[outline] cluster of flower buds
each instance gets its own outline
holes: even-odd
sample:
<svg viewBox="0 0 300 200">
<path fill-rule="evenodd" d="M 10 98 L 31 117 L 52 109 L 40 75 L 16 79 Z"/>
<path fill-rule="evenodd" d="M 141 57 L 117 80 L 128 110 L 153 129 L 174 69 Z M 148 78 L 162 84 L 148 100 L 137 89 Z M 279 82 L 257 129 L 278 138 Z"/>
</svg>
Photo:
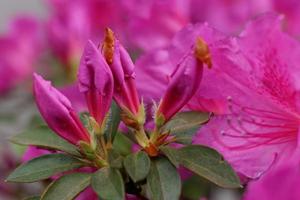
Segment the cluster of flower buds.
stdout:
<svg viewBox="0 0 300 200">
<path fill-rule="evenodd" d="M 79 68 L 78 79 L 79 89 L 85 96 L 90 116 L 88 120 L 91 128 L 87 129 L 83 125 L 74 111 L 69 100 L 38 75 L 35 75 L 34 88 L 37 104 L 45 120 L 52 129 L 61 136 L 72 143 L 78 145 L 90 154 L 97 147 L 97 140 L 101 139 L 104 133 L 107 119 L 112 100 L 113 98 L 121 109 L 121 116 L 122 120 L 129 128 L 133 130 L 136 140 L 141 147 L 145 149 L 148 154 L 153 156 L 157 155 L 157 148 L 167 140 L 169 133 L 160 133 L 160 128 L 165 124 L 178 112 L 182 109 L 195 93 L 199 85 L 202 78 L 203 64 L 211 67 L 210 53 L 207 45 L 201 38 L 197 38 L 196 42 L 182 59 L 174 71 L 171 76 L 171 81 L 155 113 L 155 119 L 156 129 L 149 138 L 144 129 L 145 117 L 145 112 L 144 107 L 139 98 L 137 92 L 135 80 L 134 65 L 129 55 L 125 49 L 115 37 L 113 32 L 107 28 L 103 43 L 97 46 L 91 41 L 87 41 L 81 60 Z M 103 142 L 106 150 L 105 142 Z"/>
</svg>

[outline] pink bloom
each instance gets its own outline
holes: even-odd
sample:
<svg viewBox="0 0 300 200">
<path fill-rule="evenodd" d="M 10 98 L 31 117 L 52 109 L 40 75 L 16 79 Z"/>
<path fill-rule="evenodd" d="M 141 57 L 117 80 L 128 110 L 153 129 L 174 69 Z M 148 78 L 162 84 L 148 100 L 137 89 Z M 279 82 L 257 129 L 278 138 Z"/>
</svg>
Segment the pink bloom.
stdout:
<svg viewBox="0 0 300 200">
<path fill-rule="evenodd" d="M 299 176 L 300 176 L 299 162 L 289 161 L 286 163 L 273 168 L 269 171 L 262 177 L 258 180 L 253 180 L 255 181 L 250 182 L 245 193 L 243 200 L 252 200 L 256 199 L 263 200 L 281 200 L 285 199 L 292 200 L 298 200 L 300 197 L 300 192 L 299 188 L 300 182 Z"/>
<path fill-rule="evenodd" d="M 79 71 L 78 76 L 79 84 L 79 88 L 80 92 L 85 94 L 86 99 L 89 111 L 94 118 L 101 124 L 105 117 L 110 107 L 112 99 L 113 93 L 113 79 L 111 71 L 104 58 L 100 52 L 94 44 L 90 41 L 88 41 L 81 59 Z"/>
<path fill-rule="evenodd" d="M 221 99 L 227 99 L 227 105 L 222 113 L 220 113 L 204 127 L 200 131 L 195 140 L 196 143 L 200 143 L 208 145 L 219 150 L 238 172 L 250 178 L 256 178 L 269 169 L 273 163 L 279 163 L 296 150 L 298 138 L 300 113 L 298 101 L 299 97 L 299 82 L 297 77 L 299 77 L 300 47 L 299 42 L 290 37 L 281 30 L 281 25 L 282 17 L 270 14 L 262 16 L 251 22 L 238 38 L 229 39 L 226 46 L 224 42 L 219 48 L 219 56 L 211 59 L 216 62 L 215 73 L 215 77 L 206 76 L 209 80 L 208 83 L 215 83 L 210 86 L 212 90 L 207 92 L 208 96 L 214 91 L 218 92 Z M 192 109 L 198 110 L 197 99 L 190 104 Z M 199 89 L 199 95 L 205 96 L 207 91 Z"/>
<path fill-rule="evenodd" d="M 140 103 L 136 88 L 135 79 L 134 65 L 128 53 L 125 49 L 120 43 L 119 40 L 115 39 L 113 33 L 110 29 L 107 29 L 105 38 L 104 43 L 102 48 L 102 52 L 106 60 L 109 65 L 113 75 L 114 79 L 114 98 L 118 104 L 122 108 L 126 108 L 135 115 L 139 110 Z"/>
<path fill-rule="evenodd" d="M 63 138 L 67 140 L 73 144 L 77 145 L 79 141 L 83 140 L 89 143 L 90 141 L 90 137 L 87 131 L 82 124 L 79 119 L 72 107 L 71 103 L 66 97 L 53 87 L 52 87 L 50 82 L 44 80 L 40 75 L 34 74 L 34 81 L 33 85 L 34 89 L 35 99 L 40 112 L 44 119 L 47 123 L 50 128 Z"/>
</svg>

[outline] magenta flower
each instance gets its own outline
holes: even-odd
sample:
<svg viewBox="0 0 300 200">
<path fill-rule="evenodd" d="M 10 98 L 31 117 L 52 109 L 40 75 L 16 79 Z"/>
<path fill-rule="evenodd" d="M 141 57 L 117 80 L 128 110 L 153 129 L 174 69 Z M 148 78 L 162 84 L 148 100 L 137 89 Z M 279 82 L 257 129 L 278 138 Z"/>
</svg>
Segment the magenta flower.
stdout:
<svg viewBox="0 0 300 200">
<path fill-rule="evenodd" d="M 178 64 L 173 72 L 170 77 L 171 79 L 170 83 L 160 103 L 156 114 L 156 118 L 163 117 L 163 121 L 166 122 L 180 110 L 191 98 L 195 93 L 200 85 L 202 77 L 204 63 L 211 67 L 210 53 L 207 45 L 201 38 L 197 38 L 195 43 L 187 54 L 183 58 Z M 204 60 L 205 57 L 208 60 Z"/>
<path fill-rule="evenodd" d="M 106 34 L 103 46 L 102 48 L 102 52 L 106 60 L 109 65 L 113 75 L 114 79 L 114 98 L 120 107 L 124 109 L 128 110 L 133 114 L 137 114 L 139 110 L 140 103 L 136 88 L 135 79 L 134 65 L 128 53 L 125 49 L 120 43 L 119 40 L 115 39 L 113 33 L 110 29 L 106 29 Z"/>
<path fill-rule="evenodd" d="M 272 164 L 279 163 L 296 150 L 299 130 L 299 116 L 298 95 L 299 81 L 298 83 L 300 56 L 300 43 L 281 31 L 281 24 L 282 18 L 276 15 L 268 14 L 258 18 L 250 23 L 238 38 L 229 39 L 226 45 L 223 43 L 219 48 L 219 56 L 211 59 L 216 62 L 215 73 L 215 77 L 207 77 L 210 83 L 214 82 L 216 86 L 211 89 L 219 94 L 219 98 L 225 100 L 227 97 L 227 106 L 223 109 L 224 112 L 217 116 L 200 131 L 198 136 L 195 138 L 195 142 L 211 146 L 219 150 L 238 172 L 250 178 L 256 178 L 269 169 Z M 197 103 L 198 99 L 193 100 L 191 106 L 192 109 L 198 109 Z M 205 90 L 202 90 L 202 96 L 205 96 Z M 208 96 L 213 92 L 207 91 Z"/>
<path fill-rule="evenodd" d="M 104 58 L 100 52 L 94 44 L 89 40 L 82 55 L 78 76 L 79 84 L 79 88 L 80 92 L 85 94 L 86 99 L 88 107 L 90 113 L 96 120 L 101 125 L 110 107 L 112 99 L 113 93 L 113 79 L 111 71 Z"/>
<path fill-rule="evenodd" d="M 53 87 L 52 87 L 50 82 L 44 80 L 40 75 L 34 74 L 34 83 L 33 83 L 35 98 L 39 111 L 50 128 L 59 135 L 73 144 L 78 145 L 78 141 L 83 141 L 90 142 L 90 137 L 87 131 L 82 124 L 79 119 L 72 107 L 71 103 L 66 97 Z"/>
<path fill-rule="evenodd" d="M 258 180 L 253 180 L 255 181 L 250 182 L 244 195 L 243 200 L 251 200 L 255 199 L 266 200 L 280 200 L 284 199 L 293 200 L 298 200 L 300 196 L 300 192 L 299 188 L 300 182 L 299 175 L 300 177 L 299 162 L 291 161 L 291 160 L 283 164 L 273 168 L 269 171 L 262 177 Z M 297 156 L 295 160 L 298 160 Z"/>
</svg>

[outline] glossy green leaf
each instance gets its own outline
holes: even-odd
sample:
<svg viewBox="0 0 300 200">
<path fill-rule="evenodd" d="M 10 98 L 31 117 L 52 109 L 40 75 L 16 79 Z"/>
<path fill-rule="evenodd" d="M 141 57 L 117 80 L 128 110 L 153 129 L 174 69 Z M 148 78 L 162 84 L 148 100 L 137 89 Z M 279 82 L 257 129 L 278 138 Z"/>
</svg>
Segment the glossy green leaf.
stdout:
<svg viewBox="0 0 300 200">
<path fill-rule="evenodd" d="M 181 192 L 181 182 L 180 177 L 175 167 L 165 158 L 161 157 L 156 159 L 152 161 L 150 170 L 149 174 L 147 178 L 147 190 L 149 195 L 150 195 L 149 199 L 154 200 L 178 200 Z"/>
<path fill-rule="evenodd" d="M 127 172 L 134 182 L 137 182 L 142 180 L 145 179 L 149 172 L 151 163 L 150 160 L 150 159 L 147 154 L 143 151 L 139 151 L 139 152 L 134 153 L 127 156 L 124 160 L 124 166 Z"/>
<path fill-rule="evenodd" d="M 194 111 L 190 111 L 186 112 L 183 112 L 179 113 L 172 118 L 164 127 L 163 125 L 163 131 L 169 131 L 172 135 L 176 136 L 176 141 L 179 143 L 185 144 L 189 144 L 192 142 L 192 138 L 202 124 L 206 123 L 209 119 L 209 113 L 198 112 Z"/>
<path fill-rule="evenodd" d="M 161 147 L 160 148 L 160 149 L 163 153 L 176 168 L 180 167 L 179 166 L 177 154 L 178 154 L 177 152 L 178 150 L 174 148 L 167 146 L 163 146 Z"/>
<path fill-rule="evenodd" d="M 48 154 L 50 155 L 45 155 L 31 160 L 28 162 L 21 165 L 12 172 L 7 179 L 7 181 L 12 182 L 33 182 L 45 179 L 50 177 L 58 173 L 59 173 L 75 169 L 83 166 L 83 163 L 77 159 L 74 158 L 67 155 L 61 154 Z"/>
<path fill-rule="evenodd" d="M 21 134 L 15 136 L 10 139 L 14 143 L 24 145 L 31 145 L 49 149 L 60 150 L 68 153 L 74 155 L 80 155 L 76 147 L 60 137 L 52 131 L 46 126 L 42 126 L 38 127 L 34 128 L 36 129 L 29 130 Z"/>
<path fill-rule="evenodd" d="M 91 174 L 83 173 L 72 173 L 74 174 L 69 174 L 62 177 L 57 180 L 53 181 L 46 189 L 41 198 L 41 200 L 72 200 L 81 192 L 87 187 L 90 185 Z"/>
<path fill-rule="evenodd" d="M 119 125 L 121 121 L 121 119 L 120 115 L 121 111 L 117 104 L 113 101 L 110 109 L 108 117 L 106 122 L 105 133 L 108 140 L 113 142 L 118 129 Z"/>
<path fill-rule="evenodd" d="M 224 188 L 235 188 L 240 187 L 240 182 L 238 177 L 234 171 L 231 167 L 223 158 L 218 152 L 211 148 L 199 145 L 190 145 L 179 149 L 178 154 L 180 164 L 197 174 Z"/>
<path fill-rule="evenodd" d="M 125 197 L 125 192 L 124 183 L 122 177 L 120 173 L 117 169 L 109 168 L 103 168 L 99 170 L 92 176 L 91 184 L 93 189 L 98 195 L 102 200 L 123 200 Z"/>
</svg>

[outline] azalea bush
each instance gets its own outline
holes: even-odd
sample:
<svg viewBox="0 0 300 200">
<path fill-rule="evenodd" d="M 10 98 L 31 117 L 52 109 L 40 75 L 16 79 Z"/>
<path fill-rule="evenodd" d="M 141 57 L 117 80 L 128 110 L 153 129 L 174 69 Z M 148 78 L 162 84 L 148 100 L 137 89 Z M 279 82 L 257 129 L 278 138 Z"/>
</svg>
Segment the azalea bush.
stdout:
<svg viewBox="0 0 300 200">
<path fill-rule="evenodd" d="M 78 77 L 79 90 L 84 94 L 89 112 L 77 114 L 72 107 L 72 103 L 61 93 L 39 75 L 34 74 L 34 93 L 36 102 L 40 112 L 48 126 L 39 126 L 20 135 L 15 136 L 12 141 L 19 144 L 32 145 L 52 151 L 51 153 L 33 159 L 19 166 L 6 180 L 13 182 L 31 182 L 43 180 L 52 177 L 53 181 L 37 199 L 71 199 L 90 186 L 100 199 L 124 199 L 126 194 L 130 194 L 138 198 L 157 199 L 179 199 L 181 192 L 181 179 L 177 169 L 180 165 L 222 187 L 229 188 L 241 187 L 238 177 L 230 166 L 216 150 L 205 146 L 191 144 L 193 135 L 197 132 L 201 125 L 209 121 L 209 113 L 191 111 L 179 112 L 195 93 L 201 82 L 204 65 L 211 67 L 210 53 L 207 44 L 199 37 L 175 68 L 168 87 L 159 104 L 154 106 L 154 121 L 147 121 L 144 103 L 140 101 L 136 87 L 134 67 L 130 57 L 125 49 L 115 37 L 111 30 L 107 29 L 103 44 L 97 46 L 90 40 L 86 45 L 80 63 Z M 127 151 L 121 150 L 125 141 L 135 145 L 135 150 L 127 149 Z M 127 128 L 118 129 L 121 121 Z M 119 142 L 115 142 L 116 137 L 120 137 Z"/>
<path fill-rule="evenodd" d="M 12 21 L 6 35 L 0 38 L 0 133 L 4 132 L 8 139 L 0 145 L 0 178 L 7 181 L 0 183 L 0 199 L 53 200 L 120 200 L 124 199 L 157 200 L 221 200 L 229 194 L 244 200 L 260 199 L 265 200 L 299 199 L 299 102 L 299 70 L 300 48 L 299 39 L 300 5 L 298 1 L 290 0 L 211 1 L 191 0 L 162 1 L 158 0 L 141 1 L 97 0 L 46 0 L 49 14 L 43 19 L 32 16 L 19 16 Z"/>
</svg>

